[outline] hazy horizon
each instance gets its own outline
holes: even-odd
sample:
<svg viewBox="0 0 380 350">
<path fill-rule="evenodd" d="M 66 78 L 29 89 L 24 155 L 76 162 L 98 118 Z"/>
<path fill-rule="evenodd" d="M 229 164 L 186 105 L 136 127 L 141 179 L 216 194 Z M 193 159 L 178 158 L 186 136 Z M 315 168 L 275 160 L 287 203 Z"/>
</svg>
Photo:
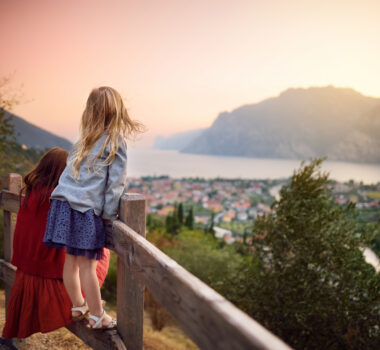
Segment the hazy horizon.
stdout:
<svg viewBox="0 0 380 350">
<path fill-rule="evenodd" d="M 158 131 L 156 133 L 152 134 L 152 138 L 145 142 L 141 142 L 142 137 L 143 139 L 144 134 L 143 134 L 137 138 L 136 142 L 130 141 L 139 147 L 144 148 L 153 148 L 156 137 L 159 136 L 169 137 L 177 133 L 186 132 L 202 128 L 201 126 L 200 128 L 187 129 L 174 131 L 170 132 L 170 133 L 163 131 L 162 132 Z M 352 89 L 361 94 L 368 97 L 375 98 L 380 98 L 380 96 L 375 96 L 365 95 L 351 87 L 336 86 L 328 85 L 326 86 L 310 86 L 290 87 L 280 92 L 274 96 L 269 96 L 262 99 L 258 101 L 251 102 L 246 103 L 245 105 L 254 104 L 262 102 L 273 97 L 277 97 L 285 91 L 291 89 L 300 89 L 321 88 L 325 88 L 331 86 L 335 88 Z M 44 126 L 36 124 L 32 121 L 27 119 L 22 115 L 16 113 L 17 108 L 11 112 L 19 117 L 36 126 L 58 136 L 63 137 L 67 139 L 73 143 L 78 139 L 75 138 L 70 138 L 60 133 L 56 130 L 47 130 Z M 203 127 L 204 128 L 208 128 L 215 120 L 219 114 L 227 111 L 221 111 L 216 114 L 214 119 L 212 120 L 209 125 Z M 239 105 L 241 106 L 235 106 L 226 112 L 230 112 L 235 109 L 240 107 L 244 105 Z M 78 120 L 78 126 L 79 128 L 80 117 L 79 115 Z"/>
</svg>

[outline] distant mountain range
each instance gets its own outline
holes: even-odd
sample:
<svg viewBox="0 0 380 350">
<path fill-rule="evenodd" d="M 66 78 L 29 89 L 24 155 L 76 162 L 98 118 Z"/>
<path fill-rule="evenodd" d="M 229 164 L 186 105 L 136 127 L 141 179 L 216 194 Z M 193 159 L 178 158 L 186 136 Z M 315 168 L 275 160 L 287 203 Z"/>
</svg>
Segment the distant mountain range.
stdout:
<svg viewBox="0 0 380 350">
<path fill-rule="evenodd" d="M 5 113 L 11 116 L 13 124 L 15 128 L 17 142 L 22 145 L 23 144 L 30 148 L 44 149 L 47 148 L 60 147 L 70 151 L 72 143 L 66 139 L 58 136 L 43 129 L 34 125 L 15 115 L 6 111 Z"/>
<path fill-rule="evenodd" d="M 242 106 L 230 112 L 221 112 L 212 125 L 191 140 L 187 140 L 187 146 L 176 148 L 185 153 L 272 158 L 301 159 L 308 159 L 312 157 L 328 156 L 329 160 L 376 163 L 380 163 L 380 99 L 365 96 L 350 88 L 337 88 L 332 86 L 322 87 L 300 88 L 286 90 L 277 97 L 267 99 L 261 102 Z M 171 137 L 175 139 L 178 134 Z"/>
</svg>

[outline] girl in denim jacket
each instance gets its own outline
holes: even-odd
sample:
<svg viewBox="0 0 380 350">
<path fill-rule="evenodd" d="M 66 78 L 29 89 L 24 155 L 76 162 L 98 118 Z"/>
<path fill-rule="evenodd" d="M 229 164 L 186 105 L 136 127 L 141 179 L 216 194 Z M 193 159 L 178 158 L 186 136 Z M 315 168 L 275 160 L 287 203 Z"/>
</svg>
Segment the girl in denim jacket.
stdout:
<svg viewBox="0 0 380 350">
<path fill-rule="evenodd" d="M 49 212 L 44 241 L 48 247 L 66 248 L 66 257 L 63 272 L 63 278 L 64 284 L 73 305 L 72 310 L 73 319 L 81 319 L 89 312 L 89 327 L 93 329 L 116 329 L 116 321 L 106 314 L 102 305 L 99 285 L 96 274 L 97 260 L 102 259 L 102 249 L 105 245 L 105 229 L 104 220 L 116 220 L 119 201 L 123 191 L 126 178 L 127 147 L 125 138 L 142 131 L 143 127 L 141 123 L 130 119 L 120 94 L 114 89 L 110 87 L 101 87 L 93 89 L 88 98 L 86 106 L 82 116 L 81 131 L 81 137 L 70 152 L 65 169 L 60 177 L 58 185 L 51 195 L 51 206 Z M 81 288 L 86 296 L 86 301 L 82 297 Z"/>
</svg>

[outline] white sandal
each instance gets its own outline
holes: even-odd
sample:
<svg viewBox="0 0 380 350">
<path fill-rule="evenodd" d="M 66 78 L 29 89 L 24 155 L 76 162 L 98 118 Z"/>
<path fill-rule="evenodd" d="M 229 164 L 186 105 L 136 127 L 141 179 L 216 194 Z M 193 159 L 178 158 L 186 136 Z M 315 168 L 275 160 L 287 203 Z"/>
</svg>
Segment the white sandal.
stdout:
<svg viewBox="0 0 380 350">
<path fill-rule="evenodd" d="M 89 322 L 87 326 L 87 327 L 91 329 L 98 330 L 112 330 L 117 329 L 117 323 L 116 319 L 112 318 L 111 319 L 110 323 L 107 325 L 103 325 L 102 322 L 106 315 L 107 315 L 104 309 L 103 308 L 103 312 L 101 316 L 99 317 L 96 316 L 91 314 L 89 315 L 89 319 L 91 319 L 96 322 L 92 325 Z"/>
<path fill-rule="evenodd" d="M 75 321 L 79 321 L 85 318 L 89 311 L 89 310 L 86 300 L 82 306 L 72 307 L 71 310 L 72 313 L 75 312 L 80 312 L 80 315 L 78 316 L 74 316 L 72 315 L 72 320 Z"/>
</svg>

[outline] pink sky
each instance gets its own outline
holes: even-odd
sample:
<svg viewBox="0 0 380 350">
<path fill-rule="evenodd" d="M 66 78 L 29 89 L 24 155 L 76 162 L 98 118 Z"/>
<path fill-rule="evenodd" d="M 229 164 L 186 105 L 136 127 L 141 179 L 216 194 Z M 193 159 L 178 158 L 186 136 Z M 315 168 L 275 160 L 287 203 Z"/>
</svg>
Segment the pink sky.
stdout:
<svg viewBox="0 0 380 350">
<path fill-rule="evenodd" d="M 253 103 L 278 94 L 288 87 L 324 85 L 350 86 L 367 95 L 380 96 L 380 47 L 379 43 L 380 31 L 380 2 L 369 0 L 300 1 L 208 0 L 150 0 L 128 1 L 72 0 L 60 1 L 38 0 L 29 1 L 15 0 L 0 0 L 1 77 L 14 72 L 12 85 L 16 87 L 23 83 L 24 103 L 14 108 L 14 112 L 30 122 L 74 141 L 78 135 L 79 120 L 87 97 L 92 87 L 103 85 L 114 86 L 124 96 L 131 116 L 145 123 L 149 130 L 139 144 L 150 144 L 157 134 L 168 135 L 175 132 L 209 126 L 221 111 L 233 109 L 245 103 Z"/>
</svg>

